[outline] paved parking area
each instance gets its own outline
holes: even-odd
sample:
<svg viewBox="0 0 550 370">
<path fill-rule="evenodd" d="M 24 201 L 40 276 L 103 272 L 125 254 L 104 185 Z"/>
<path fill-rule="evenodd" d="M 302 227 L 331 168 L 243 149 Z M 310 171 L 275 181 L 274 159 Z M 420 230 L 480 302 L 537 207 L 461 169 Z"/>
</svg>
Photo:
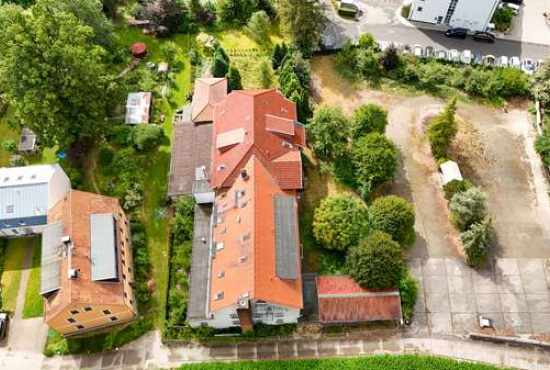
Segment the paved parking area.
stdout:
<svg viewBox="0 0 550 370">
<path fill-rule="evenodd" d="M 459 260 L 450 258 L 431 258 L 426 260 L 414 259 L 409 261 L 410 272 L 420 281 L 420 290 L 411 329 L 412 332 L 445 335 L 465 335 L 472 332 L 481 332 L 478 325 L 478 315 L 486 316 L 493 321 L 494 333 L 504 335 L 530 336 L 536 334 L 550 334 L 550 300 L 548 259 L 522 259 L 508 258 L 498 259 L 492 268 L 478 271 L 469 267 Z"/>
<path fill-rule="evenodd" d="M 546 0 L 525 0 L 524 4 L 521 8 L 519 13 L 514 20 L 513 26 L 509 38 L 523 42 L 550 45 L 550 29 L 543 15 L 543 12 L 550 13 L 550 3 Z"/>
</svg>

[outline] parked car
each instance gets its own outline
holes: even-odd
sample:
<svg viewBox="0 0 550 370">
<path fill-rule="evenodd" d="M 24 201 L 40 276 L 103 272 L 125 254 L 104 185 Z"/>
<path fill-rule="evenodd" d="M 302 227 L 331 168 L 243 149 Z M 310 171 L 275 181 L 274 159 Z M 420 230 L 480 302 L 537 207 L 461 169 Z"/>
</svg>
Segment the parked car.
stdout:
<svg viewBox="0 0 550 370">
<path fill-rule="evenodd" d="M 448 56 L 446 51 L 444 50 L 437 50 L 436 53 L 436 58 L 438 59 L 442 59 L 446 60 Z"/>
<path fill-rule="evenodd" d="M 510 58 L 509 62 L 509 66 L 513 68 L 520 69 L 521 69 L 521 65 L 520 58 L 516 56 L 514 56 Z"/>
<path fill-rule="evenodd" d="M 491 43 L 491 44 L 495 42 L 495 36 L 492 34 L 488 32 L 476 32 L 473 36 L 474 41 L 481 42 Z"/>
<path fill-rule="evenodd" d="M 427 46 L 424 50 L 424 56 L 427 58 L 431 58 L 435 57 L 436 53 L 435 48 L 431 46 Z"/>
<path fill-rule="evenodd" d="M 509 64 L 509 58 L 506 56 L 502 56 L 498 58 L 495 64 L 499 67 L 507 67 Z"/>
<path fill-rule="evenodd" d="M 453 62 L 457 62 L 460 61 L 460 53 L 455 49 L 451 49 L 449 52 L 448 56 L 448 60 Z"/>
<path fill-rule="evenodd" d="M 414 45 L 413 48 L 413 52 L 416 57 L 423 57 L 424 55 L 424 51 L 422 47 L 423 46 L 418 45 Z"/>
<path fill-rule="evenodd" d="M 494 66 L 495 64 L 496 59 L 495 56 L 491 55 L 485 55 L 483 58 L 483 63 L 487 65 Z"/>
<path fill-rule="evenodd" d="M 402 53 L 404 54 L 408 54 L 412 53 L 412 49 L 410 45 L 403 45 L 402 48 Z"/>
<path fill-rule="evenodd" d="M 455 38 L 464 39 L 467 37 L 467 29 L 463 28 L 450 28 L 452 29 L 448 29 L 445 34 L 446 34 L 447 37 Z"/>
<path fill-rule="evenodd" d="M 534 64 L 532 59 L 528 58 L 524 58 L 521 62 L 521 68 L 526 74 L 530 75 L 534 73 L 535 69 L 535 64 Z"/>
<path fill-rule="evenodd" d="M 5 338 L 7 334 L 8 330 L 9 321 L 9 317 L 7 313 L 0 313 L 0 340 Z"/>
<path fill-rule="evenodd" d="M 477 64 L 481 64 L 483 61 L 483 55 L 480 53 L 476 53 L 474 57 L 473 62 Z"/>
<path fill-rule="evenodd" d="M 498 7 L 500 9 L 506 8 L 510 9 L 516 16 L 519 13 L 520 7 L 519 5 L 506 2 L 501 2 Z"/>
<path fill-rule="evenodd" d="M 384 51 L 389 48 L 392 44 L 391 42 L 383 41 L 379 41 L 378 43 L 381 51 Z"/>
<path fill-rule="evenodd" d="M 465 64 L 470 64 L 472 61 L 472 57 L 473 59 L 472 52 L 469 50 L 467 49 L 463 51 L 460 56 L 460 61 Z"/>
<path fill-rule="evenodd" d="M 507 0 L 504 2 L 508 3 L 517 4 L 517 5 L 521 5 L 523 4 L 523 0 Z"/>
</svg>

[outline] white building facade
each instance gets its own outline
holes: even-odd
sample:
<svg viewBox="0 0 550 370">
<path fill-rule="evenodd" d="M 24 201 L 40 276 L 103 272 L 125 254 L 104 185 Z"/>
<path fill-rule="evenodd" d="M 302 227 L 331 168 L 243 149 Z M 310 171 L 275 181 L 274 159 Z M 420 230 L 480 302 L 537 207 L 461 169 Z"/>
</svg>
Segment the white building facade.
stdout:
<svg viewBox="0 0 550 370">
<path fill-rule="evenodd" d="M 28 236 L 42 233 L 44 227 L 47 223 L 48 211 L 69 193 L 71 186 L 69 178 L 58 164 L 52 165 L 43 165 L 9 168 L 0 168 L 0 237 L 17 237 Z"/>
<path fill-rule="evenodd" d="M 455 28 L 458 27 L 467 29 L 472 32 L 488 30 L 488 26 L 500 0 L 413 0 L 409 17 L 410 20 Z"/>
</svg>

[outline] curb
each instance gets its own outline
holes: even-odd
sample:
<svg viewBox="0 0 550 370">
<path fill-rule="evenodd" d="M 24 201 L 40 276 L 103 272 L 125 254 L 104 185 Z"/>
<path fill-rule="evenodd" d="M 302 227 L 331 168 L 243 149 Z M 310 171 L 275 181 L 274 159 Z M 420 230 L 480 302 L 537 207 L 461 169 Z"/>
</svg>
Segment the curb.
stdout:
<svg viewBox="0 0 550 370">
<path fill-rule="evenodd" d="M 508 344 L 512 346 L 527 348 L 538 347 L 536 348 L 550 349 L 550 343 L 536 340 L 513 337 L 493 336 L 485 334 L 469 333 L 469 338 L 473 340 L 488 342 L 498 344 Z"/>
</svg>

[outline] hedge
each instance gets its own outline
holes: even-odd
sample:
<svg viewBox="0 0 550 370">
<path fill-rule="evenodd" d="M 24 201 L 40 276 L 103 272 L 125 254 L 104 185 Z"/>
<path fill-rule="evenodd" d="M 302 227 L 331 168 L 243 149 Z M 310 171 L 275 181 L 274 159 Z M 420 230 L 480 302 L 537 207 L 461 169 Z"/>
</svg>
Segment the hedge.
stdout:
<svg viewBox="0 0 550 370">
<path fill-rule="evenodd" d="M 320 370 L 414 370 L 492 370 L 501 369 L 496 367 L 487 365 L 467 362 L 460 362 L 453 360 L 434 357 L 409 355 L 393 356 L 385 355 L 360 358 L 344 359 L 310 360 L 280 361 L 249 361 L 226 363 L 218 362 L 212 363 L 183 365 L 178 369 L 183 370 L 285 370 L 309 370 L 313 369 Z"/>
</svg>

